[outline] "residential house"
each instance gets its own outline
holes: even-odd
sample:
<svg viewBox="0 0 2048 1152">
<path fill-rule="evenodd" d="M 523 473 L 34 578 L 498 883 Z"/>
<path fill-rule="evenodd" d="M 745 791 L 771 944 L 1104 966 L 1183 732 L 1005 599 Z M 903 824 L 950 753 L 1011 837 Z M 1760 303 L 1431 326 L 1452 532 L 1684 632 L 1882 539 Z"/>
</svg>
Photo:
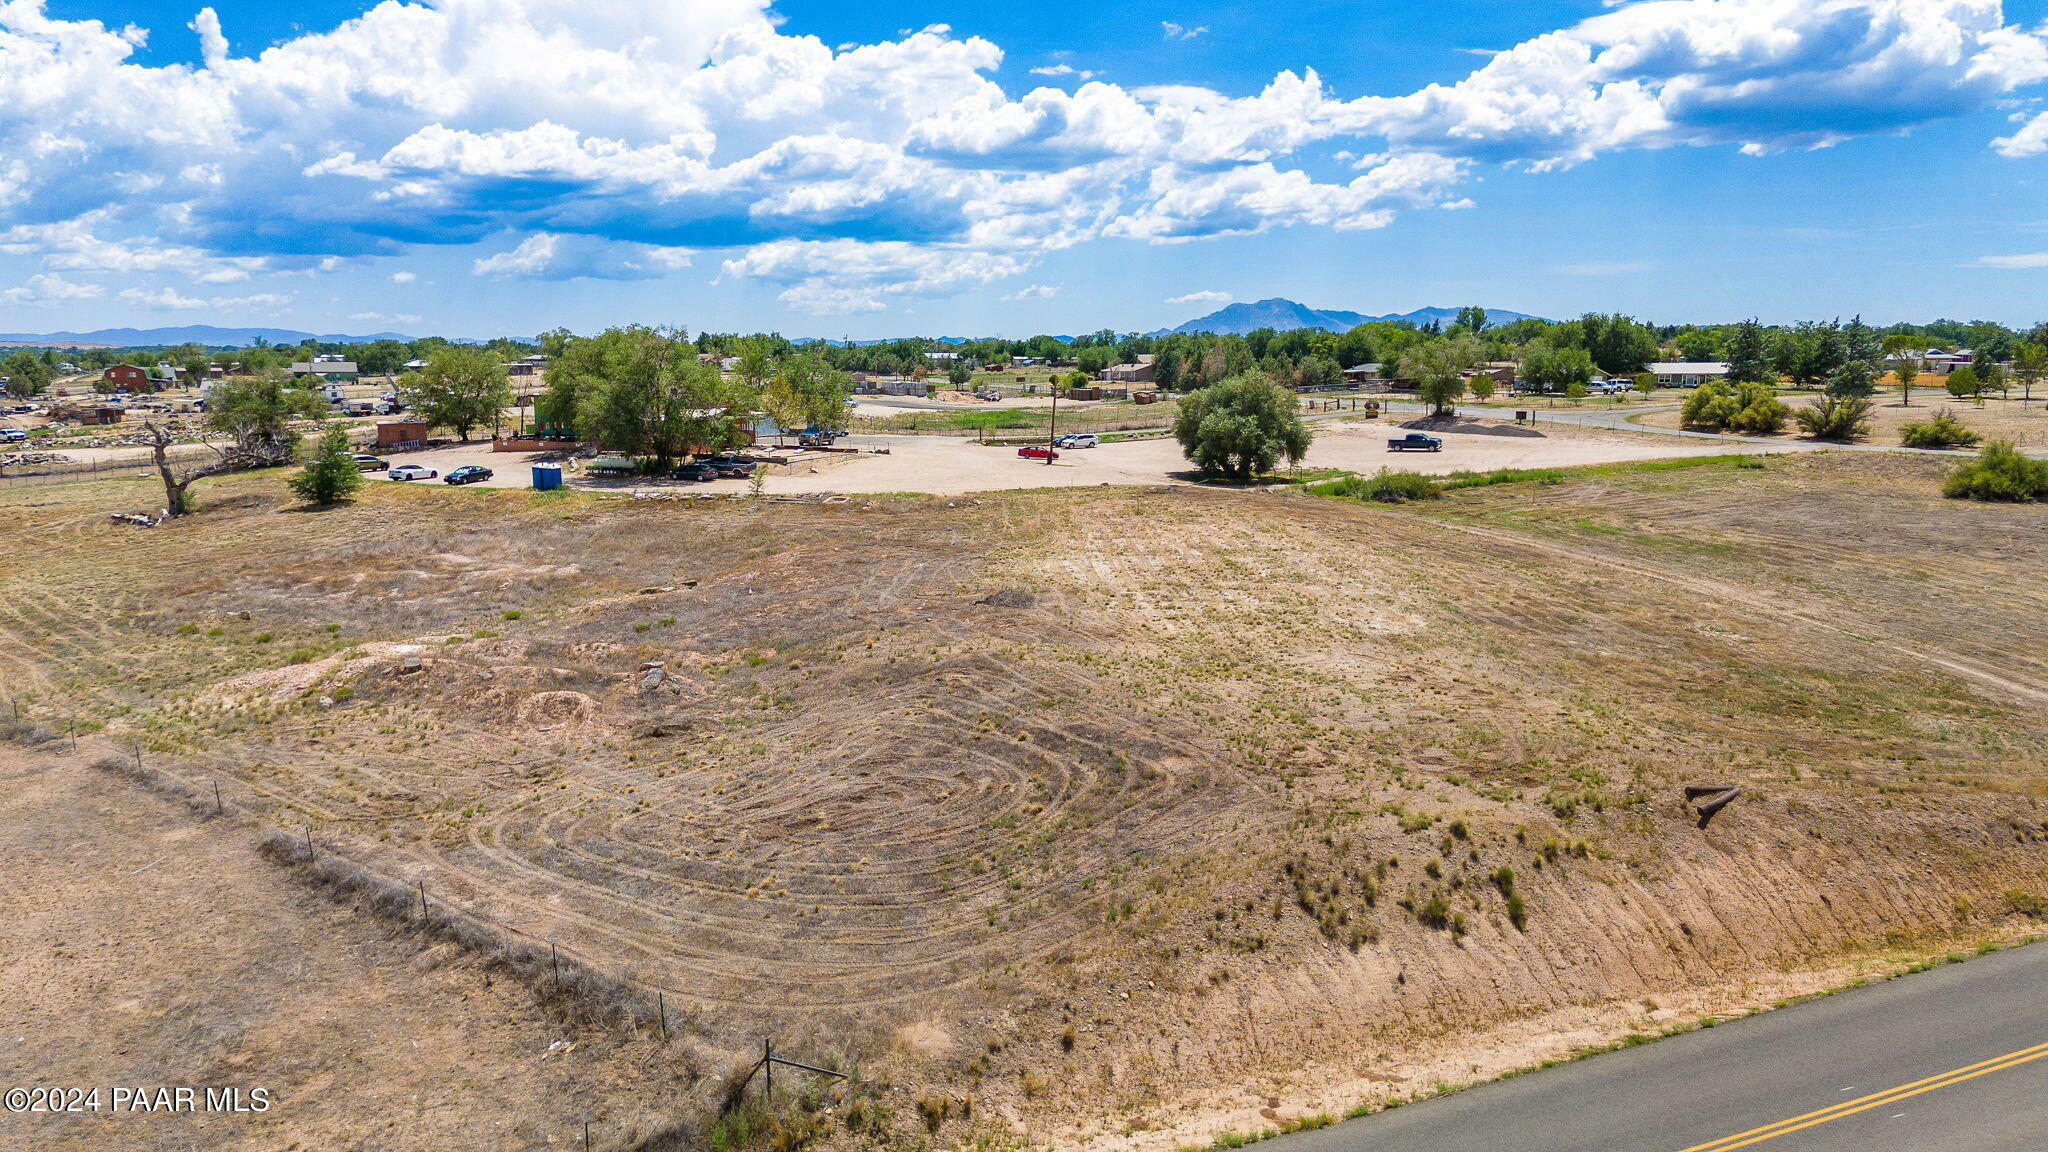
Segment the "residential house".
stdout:
<svg viewBox="0 0 2048 1152">
<path fill-rule="evenodd" d="M 1100 377 L 1105 381 L 1127 385 L 1134 383 L 1149 383 L 1156 379 L 1156 357 L 1150 354 L 1136 356 L 1134 362 L 1114 365 L 1107 368 Z"/>
<path fill-rule="evenodd" d="M 296 362 L 291 365 L 290 374 L 295 377 L 316 377 L 330 383 L 352 383 L 358 375 L 357 365 L 336 355 L 319 355 L 309 362 Z"/>
<path fill-rule="evenodd" d="M 1660 362 L 1647 365 L 1646 371 L 1654 377 L 1660 387 L 1695 387 L 1726 376 L 1730 366 L 1725 362 Z"/>
<path fill-rule="evenodd" d="M 102 374 L 102 392 L 135 392 L 151 390 L 153 386 L 152 377 L 147 369 L 135 365 L 117 364 L 105 369 Z"/>
<path fill-rule="evenodd" d="M 1938 353 L 1930 354 L 1925 358 L 1927 366 L 1926 371 L 1946 378 L 1959 367 L 1974 363 L 1974 353 L 1966 348 L 1952 353 Z"/>
</svg>

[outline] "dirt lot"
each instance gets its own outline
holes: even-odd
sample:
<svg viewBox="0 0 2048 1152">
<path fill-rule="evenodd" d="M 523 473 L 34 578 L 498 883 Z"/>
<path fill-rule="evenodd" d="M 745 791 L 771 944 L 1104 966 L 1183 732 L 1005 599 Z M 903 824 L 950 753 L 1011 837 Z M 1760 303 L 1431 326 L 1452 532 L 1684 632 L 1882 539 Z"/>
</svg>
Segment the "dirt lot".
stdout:
<svg viewBox="0 0 2048 1152">
<path fill-rule="evenodd" d="M 722 1073 L 774 1033 L 858 1063 L 896 1119 L 883 1125 L 831 1110 L 831 1143 L 949 1147 L 998 1130 L 1049 1145 L 1171 1149 L 1306 1111 L 1381 1101 L 1799 986 L 1873 957 L 2037 930 L 2014 895 L 2048 891 L 2048 656 L 2011 640 L 2038 631 L 2048 510 L 1942 501 L 1937 460 L 1805 454 L 1474 489 L 1405 509 L 1184 485 L 786 503 L 658 504 L 388 483 L 326 513 L 297 510 L 266 475 L 209 484 L 198 517 L 149 531 L 107 522 L 149 488 L 116 480 L 1 493 L 0 670 L 34 723 L 85 721 L 88 741 L 141 742 L 149 759 L 383 874 L 406 879 L 611 972 L 669 990 L 702 1073 L 669 1098 L 678 1114 L 708 1106 Z M 38 893 L 146 891 L 178 840 L 95 866 L 46 865 Z M 447 1087 L 506 1057 L 433 1038 L 420 1063 L 453 1118 L 495 1114 Z M 1676 798 L 1681 784 L 1740 783 L 1746 797 L 1703 830 Z M 37 986 L 75 943 L 29 932 L 16 978 Z M 261 966 L 227 998 L 268 996 L 284 978 Z M 576 1110 L 567 1089 L 534 1085 L 552 1116 Z M 80 1002 L 81 1028 L 119 1019 L 108 1002 Z M 303 932 L 314 963 L 340 965 L 320 932 Z M 179 848 L 188 875 L 223 866 Z"/>
<path fill-rule="evenodd" d="M 993 446 L 949 436 L 862 436 L 841 440 L 851 453 L 787 453 L 788 464 L 772 466 L 763 490 L 777 494 L 837 493 L 842 494 L 915 493 L 949 495 L 1019 489 L 1189 483 L 1192 478 L 1177 442 L 1169 438 L 1113 441 L 1092 449 L 1063 450 L 1057 462 L 1020 458 L 1014 446 Z M 1656 458 L 1770 451 L 1760 446 L 1662 438 L 1552 424 L 1538 430 L 1497 422 L 1485 433 L 1443 432 L 1443 451 L 1388 453 L 1385 440 L 1405 431 L 1389 421 L 1347 420 L 1316 421 L 1316 437 L 1302 466 L 1371 472 L 1383 467 L 1433 474 L 1513 468 L 1558 467 Z M 531 455 L 493 452 L 482 444 L 408 453 L 391 457 L 394 463 L 421 463 L 445 473 L 466 463 L 493 468 L 495 476 L 476 488 L 529 488 Z M 749 481 L 734 479 L 688 483 L 641 479 L 598 482 L 590 487 L 733 494 L 748 492 Z"/>
<path fill-rule="evenodd" d="M 2025 447 L 2048 446 L 2048 401 L 2038 399 L 2029 404 L 2017 398 L 2002 400 L 1991 396 L 1981 407 L 1967 400 L 1957 401 L 1937 387 L 1916 389 L 1910 408 L 1900 403 L 1896 393 L 1876 397 L 1870 443 L 1898 446 L 1902 441 L 1901 427 L 1907 422 L 1924 421 L 1946 410 L 1967 427 L 1990 439 L 2007 439 Z M 1646 414 L 1639 422 L 1666 428 L 1681 427 L 1679 411 Z M 1811 402 L 1811 396 L 1787 396 L 1786 401 L 1796 409 Z M 1799 437 L 1797 425 L 1790 425 L 1784 436 L 1788 441 Z"/>
</svg>

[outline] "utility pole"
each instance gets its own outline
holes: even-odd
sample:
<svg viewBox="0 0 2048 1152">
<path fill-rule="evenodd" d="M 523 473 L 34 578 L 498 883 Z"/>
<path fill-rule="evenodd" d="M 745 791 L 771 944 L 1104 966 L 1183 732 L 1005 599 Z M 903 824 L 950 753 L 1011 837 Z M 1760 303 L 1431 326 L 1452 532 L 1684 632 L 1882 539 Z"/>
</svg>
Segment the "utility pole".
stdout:
<svg viewBox="0 0 2048 1152">
<path fill-rule="evenodd" d="M 1052 398 L 1051 414 L 1049 425 L 1049 437 L 1047 447 L 1046 466 L 1052 466 L 1055 454 L 1055 445 L 1057 438 L 1057 404 L 1060 392 L 1060 385 L 1056 375 L 1050 383 Z"/>
</svg>

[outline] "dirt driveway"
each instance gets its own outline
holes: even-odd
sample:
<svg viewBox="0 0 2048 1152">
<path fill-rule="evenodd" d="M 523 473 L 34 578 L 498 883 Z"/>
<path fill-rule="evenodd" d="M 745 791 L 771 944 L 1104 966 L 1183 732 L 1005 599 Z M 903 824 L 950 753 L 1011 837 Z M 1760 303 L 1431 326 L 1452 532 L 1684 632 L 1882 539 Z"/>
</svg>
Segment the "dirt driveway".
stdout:
<svg viewBox="0 0 2048 1152">
<path fill-rule="evenodd" d="M 781 493 L 829 492 L 836 493 L 914 492 L 947 494 L 1017 488 L 1176 483 L 1189 468 L 1177 442 L 1169 438 L 1114 442 L 1097 448 L 1062 452 L 1054 464 L 1018 458 L 1015 447 L 986 447 L 961 438 L 930 436 L 865 436 L 844 441 L 863 448 L 888 448 L 888 455 L 868 454 L 823 466 L 771 473 L 765 489 Z M 1769 447 L 1708 441 L 1676 442 L 1625 433 L 1547 426 L 1541 436 L 1444 433 L 1444 450 L 1434 453 L 1389 453 L 1384 446 L 1391 429 L 1385 422 L 1320 422 L 1304 466 L 1372 472 L 1383 466 L 1428 474 L 1518 468 L 1555 467 L 1667 457 L 1771 451 Z M 741 480 L 697 486 L 709 491 L 745 487 Z"/>
</svg>

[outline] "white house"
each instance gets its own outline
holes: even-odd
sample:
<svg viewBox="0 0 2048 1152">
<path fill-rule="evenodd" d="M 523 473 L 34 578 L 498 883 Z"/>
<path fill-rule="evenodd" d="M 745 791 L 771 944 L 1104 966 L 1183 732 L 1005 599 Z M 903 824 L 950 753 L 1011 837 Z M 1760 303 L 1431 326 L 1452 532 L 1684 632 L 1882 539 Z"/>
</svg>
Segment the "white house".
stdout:
<svg viewBox="0 0 2048 1152">
<path fill-rule="evenodd" d="M 1660 362 L 1647 365 L 1646 371 L 1653 376 L 1660 387 L 1694 387 L 1726 376 L 1730 366 L 1725 362 Z"/>
<path fill-rule="evenodd" d="M 1948 376 L 1961 366 L 1973 364 L 1975 354 L 1966 348 L 1953 353 L 1933 353 L 1926 356 L 1927 371 L 1944 377 Z"/>
</svg>

